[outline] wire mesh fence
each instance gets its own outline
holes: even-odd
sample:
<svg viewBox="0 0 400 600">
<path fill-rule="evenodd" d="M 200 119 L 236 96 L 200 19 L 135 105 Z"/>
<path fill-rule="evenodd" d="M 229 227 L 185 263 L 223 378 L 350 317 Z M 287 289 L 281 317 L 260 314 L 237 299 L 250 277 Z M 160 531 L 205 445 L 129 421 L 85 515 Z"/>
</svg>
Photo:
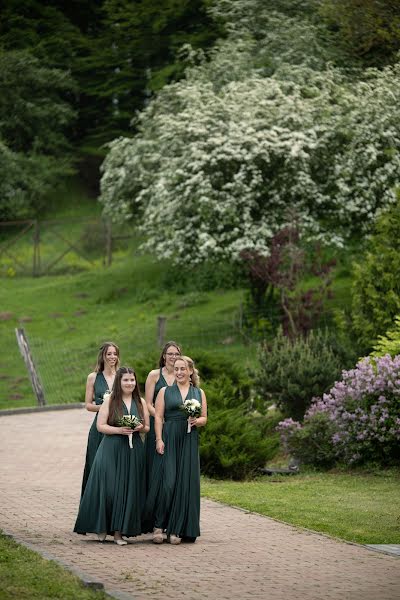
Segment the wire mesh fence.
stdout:
<svg viewBox="0 0 400 600">
<path fill-rule="evenodd" d="M 167 320 L 163 338 L 159 338 L 159 331 L 156 320 L 150 325 L 132 327 L 129 332 L 122 332 L 116 335 L 114 341 L 118 344 L 121 354 L 121 362 L 132 366 L 138 370 L 139 381 L 142 391 L 147 372 L 156 367 L 162 344 L 171 339 L 176 340 L 181 346 L 184 352 L 189 353 L 199 349 L 204 350 L 239 353 L 243 345 L 243 340 L 234 318 L 228 318 L 210 323 L 209 327 L 204 327 L 204 322 L 191 320 L 190 324 L 171 319 Z M 86 377 L 94 369 L 98 349 L 105 340 L 100 336 L 80 346 L 71 340 L 52 340 L 29 336 L 31 349 L 44 391 L 47 404 L 75 403 L 84 401 Z"/>
<path fill-rule="evenodd" d="M 103 331 L 91 337 L 77 334 L 55 338 L 49 338 L 31 334 L 28 323 L 25 327 L 33 358 L 44 390 L 46 404 L 57 404 L 83 402 L 87 375 L 94 370 L 98 348 L 109 337 L 120 347 L 122 363 L 133 366 L 138 372 L 139 382 L 142 388 L 148 371 L 156 367 L 161 347 L 167 341 L 172 339 L 181 345 L 183 352 L 195 357 L 198 351 L 208 351 L 221 353 L 246 366 L 255 365 L 258 345 L 263 340 L 273 338 L 282 320 L 281 314 L 275 309 L 268 312 L 253 310 L 240 304 L 221 311 L 207 319 L 193 311 L 180 311 L 179 313 L 147 320 L 139 320 L 120 331 L 115 330 L 113 334 L 105 337 Z M 37 402 L 31 391 L 27 392 L 29 381 L 26 375 L 22 359 L 18 354 L 15 338 L 10 337 L 7 343 L 11 348 L 10 359 L 14 362 L 19 361 L 21 377 L 25 392 L 16 394 L 14 405 L 18 406 L 22 400 L 32 406 Z M 2 407 L 13 405 L 12 382 L 0 378 L 0 391 L 8 395 L 9 401 Z M 318 326 L 324 327 L 334 321 L 336 308 L 323 311 L 318 321 Z"/>
</svg>

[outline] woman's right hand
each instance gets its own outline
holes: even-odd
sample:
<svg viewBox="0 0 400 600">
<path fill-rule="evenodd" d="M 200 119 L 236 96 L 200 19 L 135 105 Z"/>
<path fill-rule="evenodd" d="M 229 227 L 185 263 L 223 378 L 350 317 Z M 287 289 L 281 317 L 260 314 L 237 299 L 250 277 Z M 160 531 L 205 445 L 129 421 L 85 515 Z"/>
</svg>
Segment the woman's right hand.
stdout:
<svg viewBox="0 0 400 600">
<path fill-rule="evenodd" d="M 129 435 L 133 433 L 133 432 L 132 428 L 128 427 L 119 427 L 118 429 L 118 433 L 122 435 Z"/>
<path fill-rule="evenodd" d="M 156 450 L 158 454 L 163 455 L 164 453 L 164 444 L 163 440 L 157 440 L 156 443 Z"/>
</svg>

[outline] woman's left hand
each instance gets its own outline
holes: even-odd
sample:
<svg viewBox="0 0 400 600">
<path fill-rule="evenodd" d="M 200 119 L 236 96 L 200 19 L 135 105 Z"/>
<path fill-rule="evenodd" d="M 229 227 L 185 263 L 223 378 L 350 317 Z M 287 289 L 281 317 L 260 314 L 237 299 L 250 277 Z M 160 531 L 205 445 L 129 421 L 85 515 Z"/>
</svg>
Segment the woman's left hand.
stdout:
<svg viewBox="0 0 400 600">
<path fill-rule="evenodd" d="M 133 429 L 133 432 L 139 432 L 144 429 L 144 427 L 143 423 L 142 423 L 137 426 L 137 427 Z"/>
<path fill-rule="evenodd" d="M 197 424 L 197 417 L 189 417 L 189 419 L 188 419 L 191 426 L 196 426 Z"/>
</svg>

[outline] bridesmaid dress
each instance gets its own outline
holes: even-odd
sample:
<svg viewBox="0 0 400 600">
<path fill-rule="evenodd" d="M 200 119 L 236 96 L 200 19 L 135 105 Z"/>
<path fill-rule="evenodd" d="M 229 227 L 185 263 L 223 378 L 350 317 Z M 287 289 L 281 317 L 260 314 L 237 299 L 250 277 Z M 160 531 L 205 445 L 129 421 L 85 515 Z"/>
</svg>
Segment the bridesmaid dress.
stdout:
<svg viewBox="0 0 400 600">
<path fill-rule="evenodd" d="M 116 434 L 112 435 L 104 434 L 93 463 L 84 493 L 82 497 L 74 529 L 75 533 L 106 533 L 112 536 L 116 530 L 127 536 L 136 536 L 142 534 L 142 525 L 141 521 L 145 499 L 145 460 L 144 445 L 139 433 L 133 433 L 133 449 L 129 448 L 129 436 Z M 124 414 L 140 415 L 135 401 L 132 400 L 130 414 L 124 404 Z"/>
<path fill-rule="evenodd" d="M 199 442 L 198 431 L 196 427 L 192 427 L 191 432 L 187 434 L 187 416 L 179 409 L 183 402 L 178 385 L 174 385 L 165 389 L 165 408 L 163 432 L 163 438 L 165 446 L 164 455 L 156 454 L 154 458 L 152 476 L 144 513 L 144 521 L 148 532 L 153 526 L 165 530 L 169 534 L 173 534 L 194 541 L 200 534 L 199 522 L 200 518 L 200 483 Z M 201 403 L 201 390 L 191 385 L 185 399 L 196 399 Z"/>
<path fill-rule="evenodd" d="M 146 460 L 146 486 L 147 492 L 150 485 L 150 481 L 154 457 L 155 455 L 155 438 L 154 421 L 154 417 L 150 415 L 150 429 L 146 436 L 146 444 L 145 448 Z M 162 373 L 162 368 L 160 368 L 159 378 L 155 385 L 153 397 L 153 407 L 159 391 L 164 387 L 168 387 L 168 384 L 164 377 Z"/>
<path fill-rule="evenodd" d="M 82 498 L 93 462 L 98 448 L 102 440 L 103 436 L 97 429 L 97 421 L 98 413 L 96 413 L 89 432 L 85 464 L 82 483 L 81 496 Z M 101 405 L 103 402 L 103 396 L 105 392 L 109 391 L 107 382 L 104 376 L 103 372 L 97 372 L 94 384 L 94 399 L 96 405 Z"/>
</svg>

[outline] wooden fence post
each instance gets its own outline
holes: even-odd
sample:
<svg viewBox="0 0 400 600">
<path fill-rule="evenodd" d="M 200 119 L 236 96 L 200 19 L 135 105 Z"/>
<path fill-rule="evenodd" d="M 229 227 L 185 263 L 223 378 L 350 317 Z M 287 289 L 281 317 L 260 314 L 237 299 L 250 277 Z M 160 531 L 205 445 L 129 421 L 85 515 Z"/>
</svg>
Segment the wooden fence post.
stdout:
<svg viewBox="0 0 400 600">
<path fill-rule="evenodd" d="M 38 220 L 35 220 L 34 224 L 33 247 L 33 277 L 40 276 L 40 229 Z"/>
<path fill-rule="evenodd" d="M 166 317 L 162 316 L 158 316 L 157 319 L 157 342 L 159 347 L 161 347 L 164 345 L 165 335 L 166 321 Z"/>
<path fill-rule="evenodd" d="M 21 354 L 23 358 L 29 374 L 34 393 L 35 393 L 37 400 L 39 406 L 44 406 L 46 403 L 43 388 L 36 370 L 30 350 L 28 341 L 23 328 L 15 329 L 17 341 Z"/>
</svg>

